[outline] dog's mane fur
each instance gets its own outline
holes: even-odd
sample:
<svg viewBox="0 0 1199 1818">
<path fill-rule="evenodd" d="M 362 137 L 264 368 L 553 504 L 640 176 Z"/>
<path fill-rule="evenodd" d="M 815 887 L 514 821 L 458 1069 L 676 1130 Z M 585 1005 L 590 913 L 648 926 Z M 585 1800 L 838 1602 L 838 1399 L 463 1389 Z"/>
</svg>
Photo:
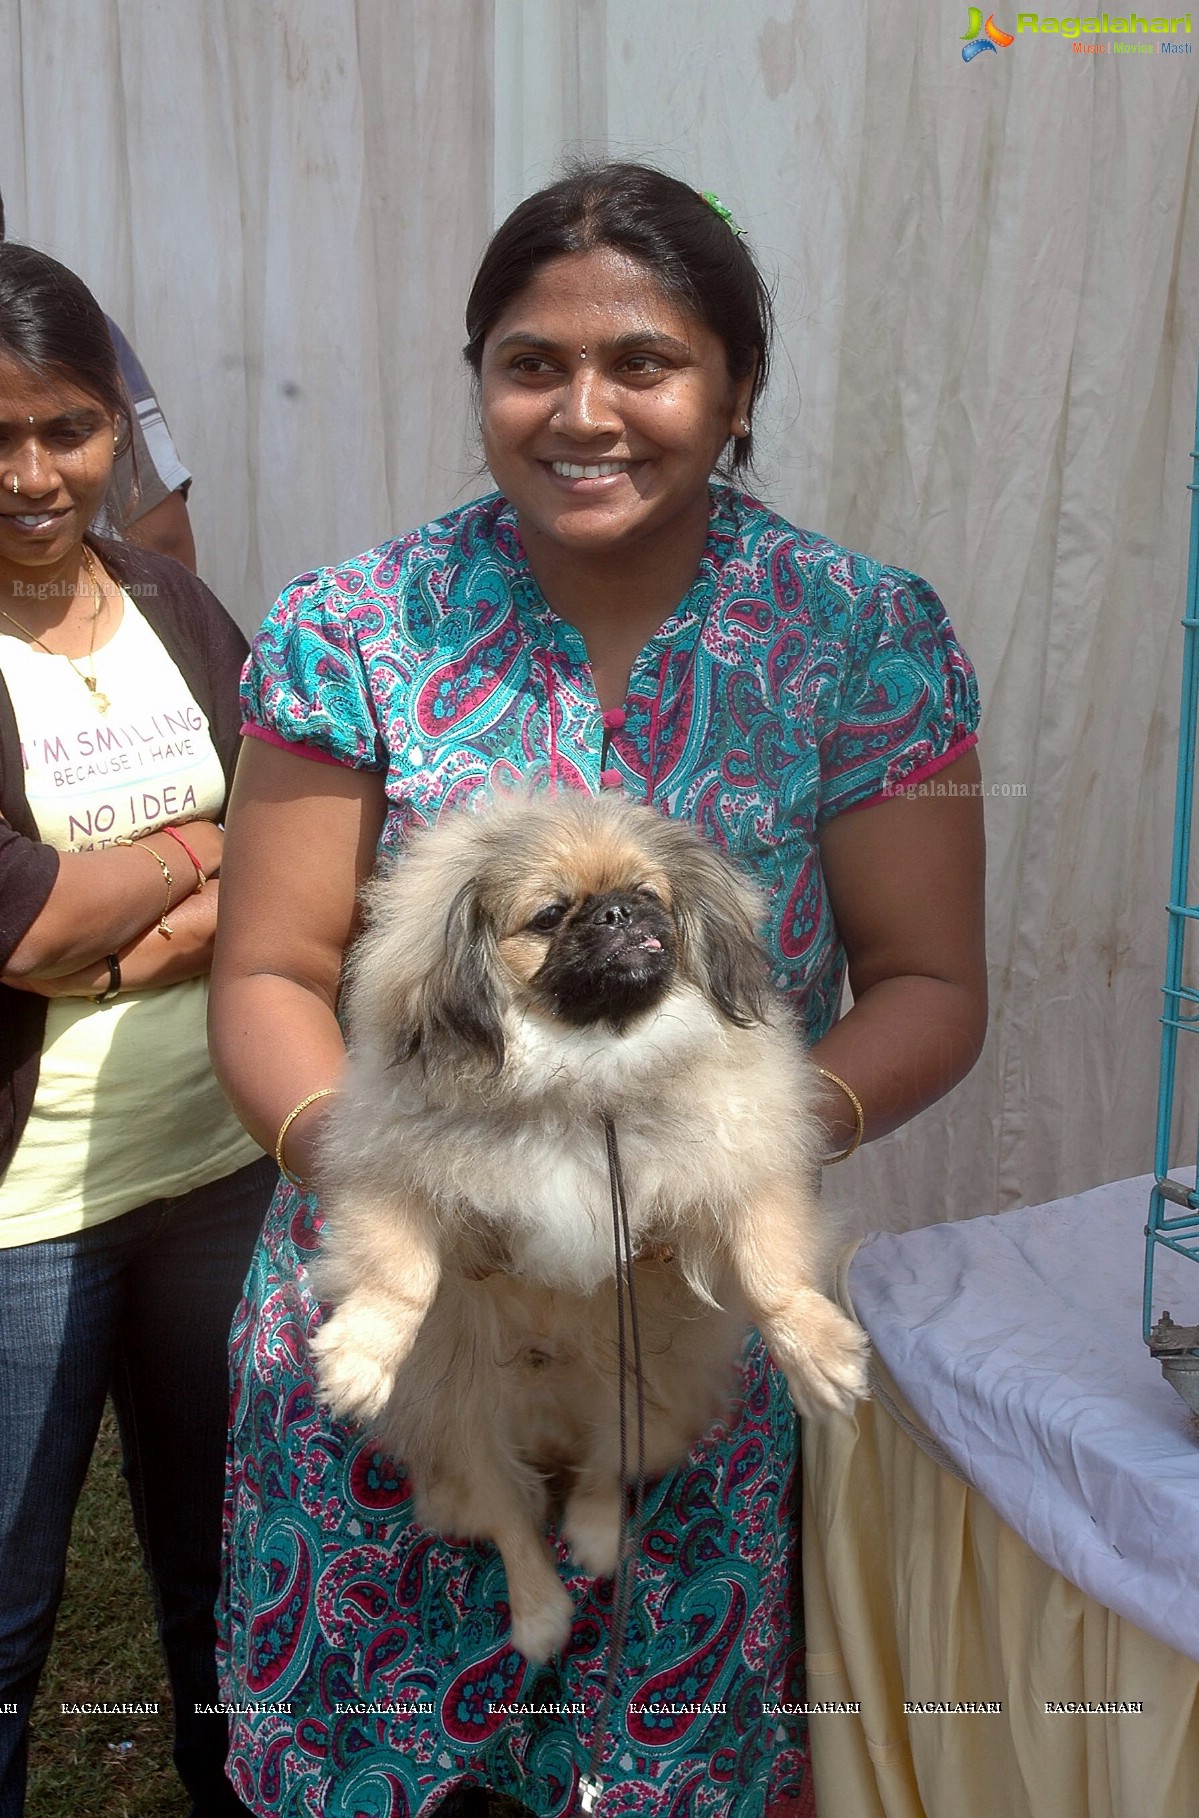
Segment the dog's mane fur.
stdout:
<svg viewBox="0 0 1199 1818">
<path fill-rule="evenodd" d="M 327 1223 L 312 1282 L 331 1310 L 312 1338 L 324 1393 L 337 1411 L 366 1420 L 413 1474 L 419 1518 L 444 1533 L 495 1538 L 507 1567 L 515 1644 L 535 1660 L 563 1645 L 571 1607 L 539 1535 L 549 1471 L 571 1476 L 563 1533 L 586 1571 L 610 1572 L 621 1506 L 615 1434 L 614 1253 L 604 1119 L 617 1129 L 645 1336 L 647 1471 L 670 1469 L 727 1404 L 735 1359 L 751 1319 L 762 1328 L 802 1408 L 847 1407 L 862 1387 L 862 1336 L 815 1288 L 824 1268 L 813 1192 L 821 1131 L 813 1112 L 814 1080 L 786 1006 L 769 988 L 756 893 L 692 829 L 608 796 L 561 795 L 503 800 L 441 821 L 367 892 L 367 927 L 348 969 L 345 1004 L 351 1043 L 345 1091 L 328 1123 L 317 1175 Z"/>
</svg>

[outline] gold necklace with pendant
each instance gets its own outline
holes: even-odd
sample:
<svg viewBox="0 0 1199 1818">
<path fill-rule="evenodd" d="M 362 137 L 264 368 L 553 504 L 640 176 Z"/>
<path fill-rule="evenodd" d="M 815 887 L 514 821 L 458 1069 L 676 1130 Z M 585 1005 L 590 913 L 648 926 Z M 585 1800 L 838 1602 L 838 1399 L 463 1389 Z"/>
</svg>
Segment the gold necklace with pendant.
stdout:
<svg viewBox="0 0 1199 1818">
<path fill-rule="evenodd" d="M 64 653 L 52 651 L 23 624 L 4 609 L 0 608 L 0 615 L 18 630 L 30 644 L 50 655 L 62 654 L 88 690 L 94 705 L 100 713 L 106 713 L 111 705 L 109 697 L 99 689 L 95 672 L 94 651 L 98 620 L 104 605 L 104 595 L 90 550 L 83 544 L 82 557 L 95 593 L 96 603 L 92 614 L 89 647 L 87 659 L 91 666 L 91 674 L 80 668 L 75 659 Z"/>
</svg>

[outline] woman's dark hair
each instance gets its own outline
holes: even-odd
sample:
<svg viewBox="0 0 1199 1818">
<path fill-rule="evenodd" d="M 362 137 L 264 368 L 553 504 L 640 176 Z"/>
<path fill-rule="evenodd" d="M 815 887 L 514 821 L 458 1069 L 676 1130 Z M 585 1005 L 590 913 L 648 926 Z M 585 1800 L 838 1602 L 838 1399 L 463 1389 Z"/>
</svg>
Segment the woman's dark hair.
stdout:
<svg viewBox="0 0 1199 1818">
<path fill-rule="evenodd" d="M 549 260 L 609 246 L 644 266 L 667 297 L 701 321 L 723 344 L 730 375 L 736 381 L 754 372 L 748 417 L 767 380 L 773 322 L 770 294 L 744 240 L 701 194 L 681 181 L 651 167 L 630 163 L 583 164 L 518 205 L 494 234 L 480 264 L 466 307 L 467 344 L 463 354 L 478 379 L 486 336 L 499 317 Z M 737 438 L 728 463 L 734 473 L 751 465 L 753 434 Z"/>
<path fill-rule="evenodd" d="M 65 266 L 34 248 L 8 241 L 0 242 L 0 354 L 10 357 L 41 378 L 65 380 L 91 396 L 125 426 L 119 448 L 126 446 L 131 430 L 131 404 L 104 313 L 82 280 Z"/>
</svg>

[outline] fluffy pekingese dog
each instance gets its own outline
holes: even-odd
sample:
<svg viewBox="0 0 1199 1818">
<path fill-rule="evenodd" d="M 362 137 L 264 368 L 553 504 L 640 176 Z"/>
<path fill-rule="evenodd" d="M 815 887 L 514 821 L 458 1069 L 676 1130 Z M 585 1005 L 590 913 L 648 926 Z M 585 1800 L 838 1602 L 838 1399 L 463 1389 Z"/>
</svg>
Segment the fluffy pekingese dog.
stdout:
<svg viewBox="0 0 1199 1818">
<path fill-rule="evenodd" d="M 318 1177 L 327 1221 L 314 1285 L 330 1309 L 313 1340 L 323 1395 L 336 1414 L 362 1422 L 409 1470 L 421 1523 L 450 1536 L 493 1540 L 507 1569 L 513 1646 L 535 1661 L 562 1648 L 573 1611 L 542 1533 L 552 1481 L 566 1486 L 561 1528 L 579 1568 L 599 1576 L 616 1568 L 622 1519 L 613 1229 L 604 1118 L 613 1121 L 627 1196 L 643 1351 L 647 1474 L 666 1473 L 728 1407 L 737 1358 L 750 1322 L 760 1327 L 802 1413 L 847 1409 L 864 1390 L 864 1334 L 817 1289 L 821 1246 L 814 1190 L 820 1134 L 811 1113 L 813 1072 L 768 981 L 753 892 L 693 830 L 617 798 L 564 794 L 507 800 L 454 815 L 415 839 L 390 876 L 370 887 L 367 929 L 354 951 L 348 981 L 349 1076 L 328 1128 Z"/>
</svg>

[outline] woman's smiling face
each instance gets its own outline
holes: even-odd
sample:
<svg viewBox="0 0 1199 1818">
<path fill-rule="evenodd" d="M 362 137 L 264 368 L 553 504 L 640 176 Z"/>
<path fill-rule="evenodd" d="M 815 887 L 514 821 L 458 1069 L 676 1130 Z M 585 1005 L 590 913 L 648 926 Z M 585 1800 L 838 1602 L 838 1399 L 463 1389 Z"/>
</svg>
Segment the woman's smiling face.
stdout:
<svg viewBox="0 0 1199 1818">
<path fill-rule="evenodd" d="M 495 483 L 516 508 L 526 543 L 539 537 L 583 557 L 625 553 L 680 536 L 693 537 L 707 522 L 709 476 L 729 436 L 740 433 L 753 377 L 732 381 L 721 339 L 662 293 L 647 268 L 610 247 L 559 257 L 544 265 L 495 322 L 484 344 L 481 379 L 483 446 Z"/>
<path fill-rule="evenodd" d="M 0 537 L 0 567 L 46 567 L 62 560 L 76 547 L 104 499 L 113 469 L 115 421 L 101 403 L 67 379 L 37 375 L 6 353 L 0 356 Z M 11 491 L 14 477 L 20 490 Z"/>
</svg>

